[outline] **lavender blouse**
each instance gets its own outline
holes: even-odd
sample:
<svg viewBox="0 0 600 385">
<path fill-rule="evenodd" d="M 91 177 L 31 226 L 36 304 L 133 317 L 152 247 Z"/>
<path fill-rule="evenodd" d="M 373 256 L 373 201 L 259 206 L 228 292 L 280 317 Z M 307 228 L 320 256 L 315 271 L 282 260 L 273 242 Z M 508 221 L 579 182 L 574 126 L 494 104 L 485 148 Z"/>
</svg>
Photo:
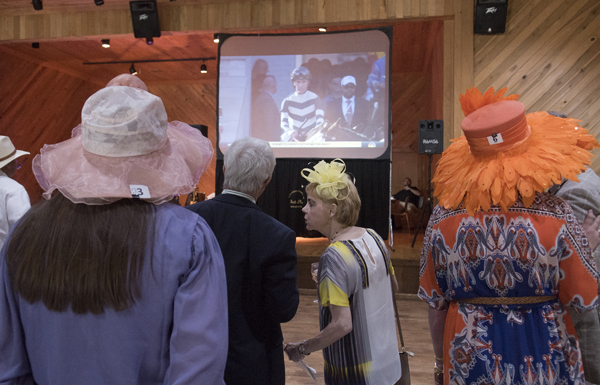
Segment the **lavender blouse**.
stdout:
<svg viewBox="0 0 600 385">
<path fill-rule="evenodd" d="M 77 315 L 70 311 L 60 312 L 49 311 L 41 302 L 30 304 L 12 292 L 4 259 L 5 247 L 2 251 L 0 263 L 0 384 L 64 385 L 68 384 L 103 385 L 197 384 L 210 385 L 224 384 L 223 378 L 228 346 L 227 300 L 225 271 L 220 248 L 212 232 L 203 219 L 194 213 L 172 204 L 162 204 L 156 208 L 157 228 L 152 261 L 154 276 L 150 268 L 150 255 L 146 256 L 142 279 L 142 298 L 127 310 L 118 312 L 108 309 L 101 315 Z"/>
</svg>

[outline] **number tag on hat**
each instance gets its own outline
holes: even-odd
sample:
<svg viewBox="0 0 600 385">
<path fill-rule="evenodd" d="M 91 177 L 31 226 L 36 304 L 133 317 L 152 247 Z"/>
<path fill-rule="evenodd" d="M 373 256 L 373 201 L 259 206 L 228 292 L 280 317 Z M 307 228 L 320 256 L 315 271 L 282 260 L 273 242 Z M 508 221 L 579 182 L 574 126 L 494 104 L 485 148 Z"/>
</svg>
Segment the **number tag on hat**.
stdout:
<svg viewBox="0 0 600 385">
<path fill-rule="evenodd" d="M 147 198 L 145 199 L 151 198 L 148 187 L 144 185 L 130 185 L 131 194 L 133 198 L 143 198 L 141 199 Z"/>
<path fill-rule="evenodd" d="M 503 143 L 502 135 L 499 133 L 497 134 L 492 134 L 492 135 L 487 137 L 488 141 L 490 145 L 494 145 L 496 144 Z"/>
</svg>

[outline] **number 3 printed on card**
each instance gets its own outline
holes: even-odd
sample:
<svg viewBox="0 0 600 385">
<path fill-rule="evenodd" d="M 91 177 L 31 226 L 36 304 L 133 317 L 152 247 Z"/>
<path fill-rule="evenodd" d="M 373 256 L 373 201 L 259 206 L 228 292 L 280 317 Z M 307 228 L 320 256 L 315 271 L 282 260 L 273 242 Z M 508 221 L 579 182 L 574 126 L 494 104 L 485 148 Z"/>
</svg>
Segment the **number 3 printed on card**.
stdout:
<svg viewBox="0 0 600 385">
<path fill-rule="evenodd" d="M 147 199 L 151 197 L 149 191 L 148 187 L 144 185 L 130 185 L 131 194 L 133 198 L 136 198 Z"/>
</svg>

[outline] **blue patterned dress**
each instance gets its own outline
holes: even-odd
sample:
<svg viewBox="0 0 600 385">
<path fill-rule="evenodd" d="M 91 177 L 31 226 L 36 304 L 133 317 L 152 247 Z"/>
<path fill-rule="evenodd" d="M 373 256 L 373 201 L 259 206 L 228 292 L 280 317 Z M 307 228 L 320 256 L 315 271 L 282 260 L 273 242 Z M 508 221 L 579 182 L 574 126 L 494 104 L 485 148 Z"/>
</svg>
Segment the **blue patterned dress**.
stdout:
<svg viewBox="0 0 600 385">
<path fill-rule="evenodd" d="M 538 384 L 542 385 L 565 384 L 584 384 L 584 376 L 579 345 L 566 305 L 582 312 L 598 306 L 598 274 L 593 257 L 583 230 L 569 206 L 562 199 L 543 193 L 538 193 L 532 205 L 527 209 L 519 199 L 505 214 L 495 207 L 470 217 L 460 205 L 457 210 L 448 210 L 439 206 L 435 208 L 426 231 L 421 259 L 419 296 L 435 309 L 448 310 L 444 335 L 444 352 L 445 384 L 477 385 L 482 384 Z M 474 304 L 476 297 L 509 297 L 501 300 L 504 304 Z M 505 304 L 516 300 L 511 297 L 520 297 L 524 304 Z"/>
</svg>

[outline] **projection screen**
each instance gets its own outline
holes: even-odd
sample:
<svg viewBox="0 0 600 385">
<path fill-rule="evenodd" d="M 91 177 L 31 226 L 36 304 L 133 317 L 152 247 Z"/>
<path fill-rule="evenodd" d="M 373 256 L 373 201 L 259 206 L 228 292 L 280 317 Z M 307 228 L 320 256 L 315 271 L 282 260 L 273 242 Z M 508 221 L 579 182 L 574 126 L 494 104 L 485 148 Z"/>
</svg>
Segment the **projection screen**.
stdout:
<svg viewBox="0 0 600 385">
<path fill-rule="evenodd" d="M 230 144 L 237 139 L 251 136 L 268 140 L 277 158 L 358 158 L 373 159 L 381 157 L 390 145 L 389 78 L 390 37 L 380 29 L 337 33 L 286 35 L 234 35 L 222 37 L 219 49 L 218 100 L 218 156 L 220 160 Z"/>
</svg>

